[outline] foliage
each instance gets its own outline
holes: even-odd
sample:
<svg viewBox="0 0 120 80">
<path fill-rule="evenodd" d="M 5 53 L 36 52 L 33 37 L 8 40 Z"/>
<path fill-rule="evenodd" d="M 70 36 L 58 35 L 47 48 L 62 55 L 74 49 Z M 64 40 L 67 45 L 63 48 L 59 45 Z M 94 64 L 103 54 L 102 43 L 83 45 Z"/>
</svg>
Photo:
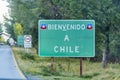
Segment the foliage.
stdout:
<svg viewBox="0 0 120 80">
<path fill-rule="evenodd" d="M 6 17 L 4 17 L 6 21 L 5 20 L 4 26 L 6 27 L 7 33 L 11 34 L 11 36 L 15 41 L 16 39 L 14 32 L 14 28 L 13 27 L 14 23 L 15 23 L 13 19 L 9 19 Z"/>
<path fill-rule="evenodd" d="M 0 23 L 0 42 L 4 42 L 4 38 L 2 36 L 3 31 L 2 27 L 2 23 Z"/>
<path fill-rule="evenodd" d="M 0 22 L 0 36 L 3 31 L 2 30 L 2 24 Z"/>
<path fill-rule="evenodd" d="M 15 23 L 13 26 L 15 37 L 16 39 L 18 35 L 22 35 L 23 31 L 22 33 L 23 30 L 22 27 L 20 23 Z"/>
<path fill-rule="evenodd" d="M 119 48 L 120 44 L 118 44 L 120 41 L 120 37 L 118 37 L 120 33 L 119 34 L 120 28 L 119 29 L 120 23 L 119 24 L 120 19 L 120 4 L 119 6 L 120 0 L 7 0 L 9 4 L 10 12 L 10 17 L 12 18 L 7 20 L 12 24 L 8 25 L 9 26 L 13 26 L 16 22 L 21 24 L 23 29 L 22 28 L 23 34 L 28 34 L 32 35 L 33 39 L 33 45 L 37 50 L 38 42 L 38 30 L 37 28 L 39 19 L 80 19 L 93 19 L 95 20 L 96 32 L 96 54 L 95 58 L 96 58 L 99 60 L 101 60 L 103 51 L 105 50 L 108 55 L 110 61 L 110 57 L 111 59 L 113 55 L 115 60 L 116 56 L 119 60 L 120 56 L 118 56 L 120 52 Z M 7 27 L 9 32 L 13 35 L 16 35 L 11 31 L 14 31 L 15 30 L 11 27 Z M 7 22 L 6 24 L 8 24 Z M 13 38 L 15 38 L 14 36 Z"/>
<path fill-rule="evenodd" d="M 0 38 L 0 42 L 4 42 L 4 39 L 1 35 Z"/>
<path fill-rule="evenodd" d="M 80 65 L 79 64 L 79 59 L 69 58 L 66 59 L 67 58 L 54 58 L 54 72 L 52 75 L 50 72 L 50 58 L 43 58 L 36 56 L 37 55 L 33 52 L 34 50 L 33 48 L 28 54 L 32 54 L 35 58 L 35 60 L 26 59 L 22 59 L 22 55 L 26 54 L 24 51 L 24 49 L 13 48 L 13 51 L 18 62 L 20 67 L 22 70 L 26 75 L 27 76 L 29 74 L 37 76 L 43 78 L 41 79 L 50 80 L 56 80 L 54 79 L 61 80 L 119 80 L 120 78 L 120 73 L 119 68 L 120 68 L 119 64 L 111 64 L 111 63 L 109 64 L 107 69 L 105 69 L 101 68 L 101 63 L 99 62 L 90 62 L 86 60 L 83 60 L 83 75 L 84 76 L 80 77 L 79 70 Z M 69 59 L 69 60 L 72 65 L 70 65 L 70 69 L 68 72 L 68 59 Z M 38 59 L 36 59 L 37 57 Z M 37 60 L 39 59 L 39 61 Z M 26 57 L 27 59 L 27 56 Z"/>
</svg>

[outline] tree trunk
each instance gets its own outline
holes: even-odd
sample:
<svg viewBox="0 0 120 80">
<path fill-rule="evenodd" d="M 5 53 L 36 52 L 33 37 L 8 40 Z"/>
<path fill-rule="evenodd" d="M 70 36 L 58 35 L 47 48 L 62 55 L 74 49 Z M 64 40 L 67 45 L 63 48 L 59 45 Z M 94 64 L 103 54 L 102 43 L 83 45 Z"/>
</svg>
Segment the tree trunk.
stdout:
<svg viewBox="0 0 120 80">
<path fill-rule="evenodd" d="M 103 50 L 103 57 L 102 62 L 102 66 L 104 69 L 107 65 L 107 62 L 105 50 Z"/>
<path fill-rule="evenodd" d="M 104 68 L 108 67 L 107 66 L 109 54 L 110 53 L 109 46 L 109 40 L 110 42 L 109 37 L 109 25 L 106 29 L 106 38 L 105 45 L 106 43 L 105 50 L 104 49 L 103 53 L 102 66 Z"/>
<path fill-rule="evenodd" d="M 109 52 L 109 46 L 107 46 L 105 50 L 103 52 L 103 56 L 102 63 L 102 67 L 105 68 L 107 67 L 108 60 Z"/>
</svg>

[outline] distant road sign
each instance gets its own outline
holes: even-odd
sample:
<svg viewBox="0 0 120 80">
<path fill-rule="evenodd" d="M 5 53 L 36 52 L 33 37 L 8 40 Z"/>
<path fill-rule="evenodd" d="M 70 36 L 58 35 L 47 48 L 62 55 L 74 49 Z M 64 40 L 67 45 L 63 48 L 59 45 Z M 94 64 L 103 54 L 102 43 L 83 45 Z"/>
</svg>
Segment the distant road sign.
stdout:
<svg viewBox="0 0 120 80">
<path fill-rule="evenodd" d="M 93 20 L 39 20 L 39 24 L 38 28 L 39 32 L 39 49 L 38 47 L 39 52 L 39 56 L 48 57 L 94 57 L 95 53 L 95 21 Z"/>
<path fill-rule="evenodd" d="M 23 35 L 19 35 L 18 37 L 17 35 L 17 42 L 18 46 L 24 46 L 24 36 Z"/>
<path fill-rule="evenodd" d="M 24 35 L 24 47 L 27 48 L 31 48 L 32 46 L 32 36 L 30 35 Z"/>
</svg>

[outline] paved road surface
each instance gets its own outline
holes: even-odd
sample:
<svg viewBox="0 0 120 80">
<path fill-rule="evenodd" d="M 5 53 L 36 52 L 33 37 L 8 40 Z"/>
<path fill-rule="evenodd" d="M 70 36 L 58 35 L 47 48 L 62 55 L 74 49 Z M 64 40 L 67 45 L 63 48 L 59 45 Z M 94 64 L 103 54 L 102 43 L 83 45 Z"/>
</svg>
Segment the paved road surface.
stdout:
<svg viewBox="0 0 120 80">
<path fill-rule="evenodd" d="M 5 79 L 18 80 L 16 79 L 22 80 L 20 79 L 24 80 L 26 78 L 24 76 L 19 69 L 16 64 L 15 61 L 12 51 L 10 47 L 6 45 L 2 46 L 4 45 L 1 46 L 0 44 L 0 80 L 3 79 L 4 80 Z"/>
</svg>

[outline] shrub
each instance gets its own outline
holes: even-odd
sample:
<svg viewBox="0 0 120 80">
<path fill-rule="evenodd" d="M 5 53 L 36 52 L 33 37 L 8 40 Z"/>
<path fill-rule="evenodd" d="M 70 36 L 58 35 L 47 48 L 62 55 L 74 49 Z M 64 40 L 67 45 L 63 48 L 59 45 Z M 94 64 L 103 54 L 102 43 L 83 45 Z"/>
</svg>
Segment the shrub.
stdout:
<svg viewBox="0 0 120 80">
<path fill-rule="evenodd" d="M 21 58 L 24 59 L 35 60 L 35 56 L 33 54 L 29 53 L 21 52 Z"/>
</svg>

